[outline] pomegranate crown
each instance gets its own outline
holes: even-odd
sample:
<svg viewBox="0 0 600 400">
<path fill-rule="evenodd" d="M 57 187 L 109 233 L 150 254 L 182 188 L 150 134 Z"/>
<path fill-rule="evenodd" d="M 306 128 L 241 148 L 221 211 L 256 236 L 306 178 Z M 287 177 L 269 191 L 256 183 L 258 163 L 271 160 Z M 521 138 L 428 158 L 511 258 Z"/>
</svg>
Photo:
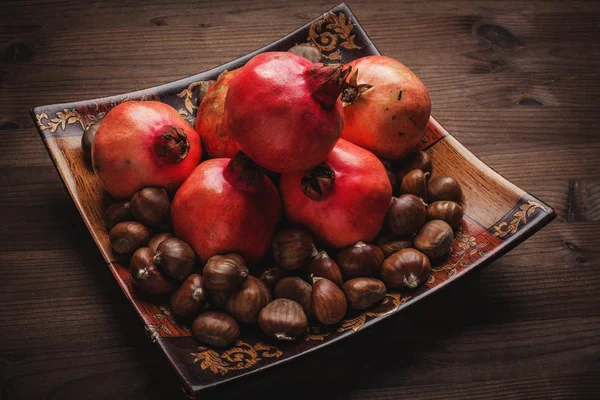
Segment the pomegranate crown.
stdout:
<svg viewBox="0 0 600 400">
<path fill-rule="evenodd" d="M 342 65 L 336 64 L 329 65 L 321 63 L 314 63 L 306 72 L 308 82 L 310 87 L 313 88 L 312 95 L 315 100 L 325 109 L 330 109 L 334 107 L 344 87 L 345 80 L 350 71 L 349 69 L 343 69 Z"/>
</svg>

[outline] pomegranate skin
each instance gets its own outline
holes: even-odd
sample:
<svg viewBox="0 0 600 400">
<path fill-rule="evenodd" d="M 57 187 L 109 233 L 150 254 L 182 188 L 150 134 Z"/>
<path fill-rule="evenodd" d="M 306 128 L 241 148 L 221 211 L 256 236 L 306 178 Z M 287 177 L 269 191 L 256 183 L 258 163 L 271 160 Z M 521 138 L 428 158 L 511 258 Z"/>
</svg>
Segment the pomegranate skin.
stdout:
<svg viewBox="0 0 600 400">
<path fill-rule="evenodd" d="M 137 191 L 145 187 L 165 187 L 176 188 L 185 180 L 198 164 L 202 155 L 201 141 L 197 134 L 175 109 L 168 105 L 157 101 L 129 101 L 120 104 L 108 112 L 100 124 L 92 146 L 92 164 L 97 177 L 106 191 L 116 199 L 129 198 Z M 182 160 L 174 152 L 166 154 L 164 134 L 179 132 L 184 135 L 188 145 L 187 153 Z"/>
<path fill-rule="evenodd" d="M 241 255 L 248 264 L 253 264 L 260 260 L 270 249 L 272 238 L 281 217 L 281 202 L 277 189 L 265 175 L 260 190 L 253 192 L 236 189 L 224 178 L 224 171 L 230 160 L 225 158 L 206 160 L 199 165 L 183 184 L 176 193 L 171 206 L 171 215 L 176 236 L 190 244 L 203 263 L 216 254 L 236 253 Z"/>
<path fill-rule="evenodd" d="M 319 64 L 315 64 L 304 58 L 290 52 L 266 52 L 258 55 L 251 59 L 231 81 L 225 102 L 225 124 L 240 149 L 258 164 L 271 171 L 283 173 L 308 170 L 324 160 L 341 134 L 344 122 L 342 105 L 338 95 L 342 85 L 338 70 L 337 75 L 330 73 L 335 69 Z M 320 100 L 315 94 L 322 87 L 324 93 Z M 340 80 L 339 84 L 333 83 L 336 79 Z M 332 74 L 335 78 L 329 79 Z"/>
<path fill-rule="evenodd" d="M 345 125 L 341 137 L 372 152 L 379 157 L 394 160 L 402 159 L 419 144 L 429 120 L 431 109 L 430 97 L 424 85 L 414 73 L 400 62 L 386 56 L 368 56 L 350 62 L 346 67 L 352 67 L 352 74 L 357 70 L 357 85 L 374 85 L 359 95 L 353 103 L 344 103 L 344 111 Z M 346 79 L 350 81 L 351 76 Z"/>
<path fill-rule="evenodd" d="M 379 159 L 371 153 L 341 138 L 324 162 L 334 170 L 334 179 L 332 184 L 326 187 L 321 199 L 313 200 L 302 191 L 302 180 L 305 174 L 301 173 L 283 174 L 280 181 L 280 188 L 286 217 L 292 222 L 307 226 L 321 242 L 328 246 L 340 248 L 352 245 L 359 241 L 369 242 L 375 239 L 382 227 L 387 210 L 391 200 L 392 190 L 385 168 Z"/>
<path fill-rule="evenodd" d="M 223 123 L 225 98 L 228 90 L 229 84 L 233 78 L 241 71 L 237 69 L 231 71 L 227 71 L 221 74 L 215 84 L 211 86 L 204 96 L 199 106 L 195 127 L 196 131 L 200 136 L 206 154 L 211 158 L 231 158 L 240 150 L 234 141 L 230 134 L 224 127 Z"/>
</svg>

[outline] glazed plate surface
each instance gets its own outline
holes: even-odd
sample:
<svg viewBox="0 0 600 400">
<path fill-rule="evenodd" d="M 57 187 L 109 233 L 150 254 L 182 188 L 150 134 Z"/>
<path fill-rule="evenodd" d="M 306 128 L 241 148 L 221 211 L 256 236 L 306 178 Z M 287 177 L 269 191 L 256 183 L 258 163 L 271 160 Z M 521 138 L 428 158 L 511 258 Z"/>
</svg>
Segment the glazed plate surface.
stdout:
<svg viewBox="0 0 600 400">
<path fill-rule="evenodd" d="M 135 92 L 98 99 L 37 107 L 32 110 L 32 117 L 65 185 L 111 271 L 141 319 L 149 336 L 159 347 L 182 380 L 185 390 L 192 394 L 204 389 L 284 362 L 342 339 L 398 312 L 475 269 L 490 264 L 547 224 L 555 217 L 554 211 L 547 205 L 511 183 L 482 162 L 464 147 L 432 117 L 421 144 L 422 149 L 429 153 L 434 161 L 433 175 L 447 175 L 457 178 L 463 186 L 465 217 L 455 239 L 451 254 L 444 263 L 435 267 L 427 283 L 415 292 L 389 292 L 382 304 L 365 312 L 350 314 L 338 325 L 328 329 L 311 328 L 298 342 L 281 344 L 269 341 L 254 327 L 245 327 L 237 343 L 226 350 L 204 347 L 191 337 L 191 331 L 175 319 L 167 304 L 157 304 L 139 297 L 133 289 L 129 272 L 112 253 L 102 221 L 103 212 L 111 200 L 98 183 L 89 163 L 85 161 L 80 146 L 81 136 L 86 125 L 99 121 L 115 105 L 128 100 L 158 100 L 175 107 L 190 123 L 195 120 L 197 108 L 197 90 L 203 81 L 214 80 L 222 71 L 238 68 L 256 54 L 266 51 L 285 51 L 296 44 L 309 42 L 321 49 L 327 62 L 344 63 L 363 56 L 380 54 L 347 6 L 341 4 L 285 37 L 250 54 L 211 70 L 171 83 Z"/>
</svg>

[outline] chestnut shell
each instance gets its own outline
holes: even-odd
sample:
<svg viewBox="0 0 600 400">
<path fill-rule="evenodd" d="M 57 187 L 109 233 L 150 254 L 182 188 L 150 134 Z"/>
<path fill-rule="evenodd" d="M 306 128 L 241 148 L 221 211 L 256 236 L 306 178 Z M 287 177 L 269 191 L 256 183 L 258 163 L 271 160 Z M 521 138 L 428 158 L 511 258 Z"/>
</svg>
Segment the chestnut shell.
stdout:
<svg viewBox="0 0 600 400">
<path fill-rule="evenodd" d="M 331 258 L 329 256 L 326 251 L 322 250 L 314 258 L 309 265 L 308 274 L 309 281 L 312 281 L 314 277 L 319 277 L 326 278 L 330 280 L 340 287 L 343 285 L 342 273 L 336 262 Z"/>
<path fill-rule="evenodd" d="M 109 231 L 109 239 L 111 247 L 117 254 L 124 254 L 131 253 L 144 246 L 147 244 L 150 238 L 151 232 L 148 228 L 139 222 L 131 221 L 125 221 L 117 224 Z"/>
<path fill-rule="evenodd" d="M 192 331 L 195 338 L 204 343 L 217 347 L 225 347 L 234 342 L 239 338 L 240 333 L 240 329 L 238 324 L 233 317 L 222 312 L 214 311 L 209 311 L 199 315 L 193 322 L 192 327 Z"/>
<path fill-rule="evenodd" d="M 341 289 L 333 282 L 325 278 L 314 278 L 312 289 L 312 294 L 313 310 L 318 321 L 326 325 L 334 324 L 340 321 L 345 316 L 347 309 L 347 301 L 345 296 Z"/>
<path fill-rule="evenodd" d="M 411 194 L 404 194 L 397 198 L 393 197 L 388 209 L 385 220 L 386 227 L 389 232 L 395 235 L 411 235 L 418 231 L 419 228 L 425 224 L 427 211 L 426 207 L 421 198 Z"/>
<path fill-rule="evenodd" d="M 431 179 L 428 184 L 428 194 L 430 203 L 442 200 L 447 200 L 459 203 L 462 201 L 462 189 L 458 181 L 452 177 L 442 176 L 438 176 Z"/>
<path fill-rule="evenodd" d="M 226 308 L 229 313 L 240 322 L 249 323 L 256 323 L 259 312 L 269 303 L 272 301 L 272 296 L 267 286 L 259 279 L 249 275 L 242 284 L 239 290 L 231 294 L 226 301 Z"/>
<path fill-rule="evenodd" d="M 207 295 L 207 291 L 203 286 L 203 279 L 201 275 L 197 274 L 191 274 L 173 294 L 170 301 L 171 309 L 175 314 L 184 317 L 190 317 L 198 313 L 203 309 Z"/>
<path fill-rule="evenodd" d="M 310 284 L 298 277 L 285 277 L 276 284 L 273 293 L 273 297 L 276 299 L 289 299 L 294 301 L 300 305 L 306 315 L 312 315 L 312 287 Z"/>
<path fill-rule="evenodd" d="M 434 220 L 426 223 L 419 231 L 415 237 L 413 244 L 415 248 L 423 253 L 431 259 L 438 259 L 448 254 L 451 250 L 454 237 L 453 231 L 449 224 L 441 220 Z"/>
<path fill-rule="evenodd" d="M 427 208 L 427 220 L 442 220 L 449 224 L 454 230 L 458 229 L 462 221 L 464 214 L 462 207 L 459 204 L 452 201 L 443 200 L 441 201 L 437 201 L 431 204 Z"/>
<path fill-rule="evenodd" d="M 386 286 L 381 280 L 372 278 L 356 278 L 344 282 L 343 289 L 351 309 L 358 310 L 363 310 L 384 299 L 386 294 Z"/>
<path fill-rule="evenodd" d="M 382 267 L 382 280 L 388 288 L 395 289 L 415 289 L 426 281 L 431 271 L 431 265 L 429 260 L 426 255 L 415 249 L 411 248 L 406 248 L 392 255 L 385 260 Z"/>
<path fill-rule="evenodd" d="M 304 333 L 308 325 L 308 321 L 302 307 L 296 302 L 292 300 L 281 298 L 271 302 L 261 310 L 258 319 L 258 326 L 268 336 L 277 340 L 293 340 Z"/>
<path fill-rule="evenodd" d="M 359 242 L 352 246 L 344 249 L 337 255 L 336 260 L 338 266 L 345 280 L 361 277 L 369 277 L 377 275 L 380 271 L 380 268 L 384 258 L 383 252 L 375 245 Z"/>
</svg>

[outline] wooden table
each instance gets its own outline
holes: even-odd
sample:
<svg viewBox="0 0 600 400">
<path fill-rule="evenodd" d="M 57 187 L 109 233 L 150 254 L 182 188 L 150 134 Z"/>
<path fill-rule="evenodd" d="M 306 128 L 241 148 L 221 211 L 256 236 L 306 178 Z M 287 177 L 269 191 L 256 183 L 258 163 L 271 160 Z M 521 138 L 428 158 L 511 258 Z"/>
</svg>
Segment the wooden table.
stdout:
<svg viewBox="0 0 600 400">
<path fill-rule="evenodd" d="M 553 206 L 559 215 L 556 221 L 486 270 L 462 281 L 379 326 L 285 366 L 207 393 L 200 398 L 302 399 L 493 398 L 583 399 L 600 397 L 600 132 L 600 4 L 589 1 L 403 1 L 390 6 L 384 1 L 357 0 L 349 4 L 382 53 L 401 60 L 419 75 L 431 93 L 434 116 L 475 154 L 503 175 Z M 147 339 L 138 320 L 103 261 L 53 167 L 29 116 L 31 106 L 105 96 L 147 87 L 185 77 L 243 55 L 282 36 L 335 5 L 329 1 L 170 2 L 164 1 L 126 2 L 3 1 L 0 10 L 0 399 L 27 399 L 184 398 L 176 376 Z"/>
</svg>

